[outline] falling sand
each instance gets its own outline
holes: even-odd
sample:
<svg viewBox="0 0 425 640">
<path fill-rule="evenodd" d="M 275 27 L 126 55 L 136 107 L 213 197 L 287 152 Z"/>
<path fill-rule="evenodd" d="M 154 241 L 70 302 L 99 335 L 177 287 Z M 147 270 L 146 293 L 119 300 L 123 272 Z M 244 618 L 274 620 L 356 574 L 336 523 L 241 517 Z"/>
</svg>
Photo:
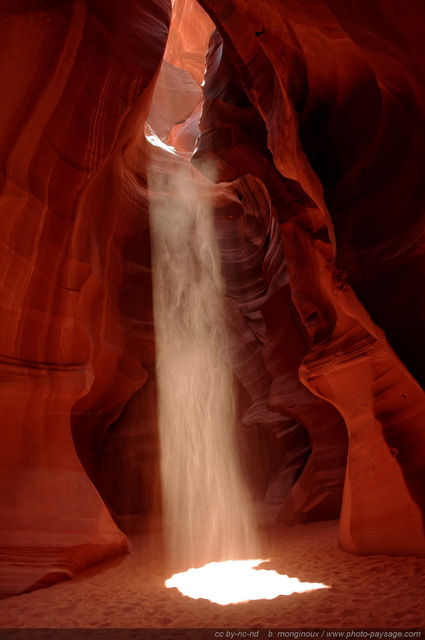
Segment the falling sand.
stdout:
<svg viewBox="0 0 425 640">
<path fill-rule="evenodd" d="M 148 171 L 149 192 L 153 194 L 150 201 L 154 298 L 154 317 L 156 337 L 162 481 L 165 525 L 170 566 L 186 569 L 214 561 L 258 557 L 257 538 L 249 496 L 243 480 L 236 443 L 235 414 L 232 374 L 224 356 L 226 337 L 222 308 L 223 284 L 215 238 L 211 207 L 201 189 L 199 176 L 186 160 L 175 157 L 171 151 L 152 149 L 153 153 L 162 153 L 161 163 L 154 161 L 155 171 Z"/>
</svg>

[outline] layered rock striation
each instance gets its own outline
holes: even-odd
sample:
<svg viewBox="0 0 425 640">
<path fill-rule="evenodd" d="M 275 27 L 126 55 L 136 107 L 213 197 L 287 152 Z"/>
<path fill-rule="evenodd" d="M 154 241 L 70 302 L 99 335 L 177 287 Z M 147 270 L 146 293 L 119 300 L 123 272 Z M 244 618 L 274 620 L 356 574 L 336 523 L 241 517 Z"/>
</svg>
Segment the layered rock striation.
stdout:
<svg viewBox="0 0 425 640">
<path fill-rule="evenodd" d="M 422 369 L 420 352 L 423 300 L 419 294 L 423 247 L 423 202 L 416 194 L 425 168 L 416 147 L 423 134 L 421 72 L 417 65 L 423 54 L 422 44 L 416 54 L 407 38 L 406 24 L 418 25 L 418 5 L 409 3 L 401 26 L 393 6 L 386 11 L 374 4 L 354 7 L 342 1 L 335 4 L 288 2 L 283 12 L 276 4 L 239 1 L 229 3 L 206 0 L 202 2 L 219 29 L 229 61 L 221 64 L 221 80 L 205 84 L 211 116 L 205 108 L 198 151 L 202 158 L 210 154 L 219 161 L 221 179 L 230 179 L 251 172 L 265 185 L 281 230 L 292 301 L 311 339 L 299 370 L 301 382 L 316 395 L 333 404 L 345 421 L 350 439 L 339 539 L 344 549 L 359 553 L 424 553 L 423 509 L 424 397 L 419 385 Z M 261 127 L 250 126 L 235 110 L 251 111 L 240 96 L 235 102 L 234 84 L 224 78 L 236 73 L 250 102 L 261 116 L 267 131 L 267 149 L 261 141 Z"/>
<path fill-rule="evenodd" d="M 1 284 L 1 371 L 2 433 L 0 486 L 2 495 L 0 592 L 4 595 L 25 591 L 71 576 L 93 563 L 128 550 L 127 537 L 118 529 L 89 477 L 95 474 L 97 449 L 109 424 L 120 414 L 123 406 L 148 377 L 142 363 L 154 361 L 145 173 L 143 162 L 143 125 L 149 108 L 154 81 L 165 47 L 170 11 L 168 2 L 87 3 L 78 1 L 61 3 L 2 3 L 0 75 L 7 95 L 1 106 L 0 234 Z"/>
<path fill-rule="evenodd" d="M 5 94 L 1 104 L 0 202 L 2 434 L 1 465 L 0 594 L 20 593 L 69 577 L 89 565 L 129 549 L 126 537 L 114 522 L 104 502 L 116 517 L 158 507 L 153 328 L 145 133 L 174 146 L 180 162 L 191 163 L 205 174 L 205 195 L 213 204 L 226 284 L 225 310 L 230 332 L 228 355 L 240 393 L 241 442 L 262 441 L 266 471 L 258 476 L 249 473 L 259 461 L 248 444 L 244 463 L 259 497 L 280 505 L 279 520 L 288 523 L 338 517 L 341 508 L 340 545 L 350 552 L 425 555 L 424 518 L 425 403 L 423 393 L 423 212 L 424 80 L 423 7 L 415 0 L 403 4 L 336 0 L 288 0 L 284 6 L 273 0 L 199 0 L 209 19 L 193 0 L 174 2 L 176 20 L 166 47 L 171 11 L 169 0 L 79 1 L 38 4 L 25 0 L 15 5 L 0 2 L 1 49 L 0 72 Z M 135 499 L 129 499 L 129 486 L 138 481 L 143 487 Z M 202 58 L 211 34 L 205 77 Z"/>
</svg>

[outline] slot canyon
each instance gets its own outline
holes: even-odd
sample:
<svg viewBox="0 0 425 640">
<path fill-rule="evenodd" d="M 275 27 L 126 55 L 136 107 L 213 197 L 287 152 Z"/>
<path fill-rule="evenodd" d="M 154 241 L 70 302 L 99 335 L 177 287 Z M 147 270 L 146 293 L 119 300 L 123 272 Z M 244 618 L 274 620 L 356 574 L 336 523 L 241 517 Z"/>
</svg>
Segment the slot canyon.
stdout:
<svg viewBox="0 0 425 640">
<path fill-rule="evenodd" d="M 425 6 L 419 0 L 0 0 L 0 65 L 3 93 L 0 103 L 1 417 L 0 627 L 6 639 L 20 628 L 246 628 L 425 628 L 425 399 L 424 395 L 425 275 Z M 228 536 L 238 560 L 249 558 L 250 539 L 270 568 L 312 586 L 310 590 L 223 606 L 200 596 L 196 600 L 164 586 L 174 564 L 182 570 L 227 556 L 220 545 Z M 184 415 L 196 404 L 194 434 L 183 432 Z M 166 379 L 171 392 L 166 408 L 158 408 Z M 193 350 L 194 358 L 181 359 L 180 341 Z M 166 511 L 174 556 L 167 555 Z M 192 555 L 208 539 L 209 551 Z M 216 327 L 215 309 L 226 331 Z"/>
</svg>

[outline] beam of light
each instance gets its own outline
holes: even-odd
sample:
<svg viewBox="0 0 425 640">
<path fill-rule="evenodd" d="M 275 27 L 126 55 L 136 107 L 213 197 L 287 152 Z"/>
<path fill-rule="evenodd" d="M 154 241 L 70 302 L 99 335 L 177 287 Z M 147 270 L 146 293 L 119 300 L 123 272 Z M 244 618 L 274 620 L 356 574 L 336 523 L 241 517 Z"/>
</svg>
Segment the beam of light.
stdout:
<svg viewBox="0 0 425 640">
<path fill-rule="evenodd" d="M 199 568 L 192 568 L 184 572 L 175 574 L 164 583 L 169 588 L 176 587 L 183 595 L 196 599 L 203 598 L 220 605 L 235 604 L 254 600 L 265 599 L 270 600 L 282 595 L 289 595 L 317 589 L 329 588 L 329 586 L 321 583 L 300 582 L 297 578 L 293 578 L 280 574 L 273 570 L 255 569 L 258 565 L 268 561 L 258 559 L 250 560 L 211 562 Z"/>
<path fill-rule="evenodd" d="M 148 173 L 156 363 L 163 507 L 166 548 L 171 566 L 189 567 L 203 564 L 213 559 L 259 556 L 255 516 L 242 466 L 237 430 L 237 399 L 230 359 L 230 342 L 224 308 L 225 285 L 221 271 L 221 263 L 211 199 L 206 196 L 204 185 L 209 182 L 184 159 L 167 152 L 160 146 L 149 146 Z"/>
</svg>

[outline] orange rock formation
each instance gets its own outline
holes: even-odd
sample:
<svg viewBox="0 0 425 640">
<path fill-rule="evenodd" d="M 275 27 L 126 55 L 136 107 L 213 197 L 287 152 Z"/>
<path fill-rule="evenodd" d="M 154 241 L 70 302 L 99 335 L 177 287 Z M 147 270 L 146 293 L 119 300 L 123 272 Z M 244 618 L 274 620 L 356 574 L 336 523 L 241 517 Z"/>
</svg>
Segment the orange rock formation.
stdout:
<svg viewBox="0 0 425 640">
<path fill-rule="evenodd" d="M 180 151 L 180 162 L 188 162 L 196 140 L 193 164 L 220 185 L 205 179 L 207 197 L 213 199 L 227 289 L 224 302 L 231 336 L 229 354 L 239 389 L 242 431 L 252 446 L 244 464 L 258 497 L 282 504 L 279 519 L 287 523 L 340 516 L 340 546 L 354 553 L 425 555 L 424 516 L 425 405 L 423 391 L 423 244 L 425 108 L 423 7 L 415 0 L 402 4 L 339 0 L 288 0 L 283 8 L 276 0 L 199 0 L 209 19 L 193 0 L 174 2 L 175 22 L 166 48 L 171 9 L 169 0 L 45 3 L 1 1 L 1 173 L 0 201 L 2 433 L 0 594 L 18 593 L 63 579 L 102 559 L 128 550 L 127 540 L 110 515 L 119 516 L 157 508 L 154 354 L 152 318 L 145 124 Z M 144 488 L 130 500 L 128 487 L 142 478 Z M 211 33 L 203 85 L 203 57 Z M 175 97 L 167 110 L 161 96 Z"/>
</svg>

